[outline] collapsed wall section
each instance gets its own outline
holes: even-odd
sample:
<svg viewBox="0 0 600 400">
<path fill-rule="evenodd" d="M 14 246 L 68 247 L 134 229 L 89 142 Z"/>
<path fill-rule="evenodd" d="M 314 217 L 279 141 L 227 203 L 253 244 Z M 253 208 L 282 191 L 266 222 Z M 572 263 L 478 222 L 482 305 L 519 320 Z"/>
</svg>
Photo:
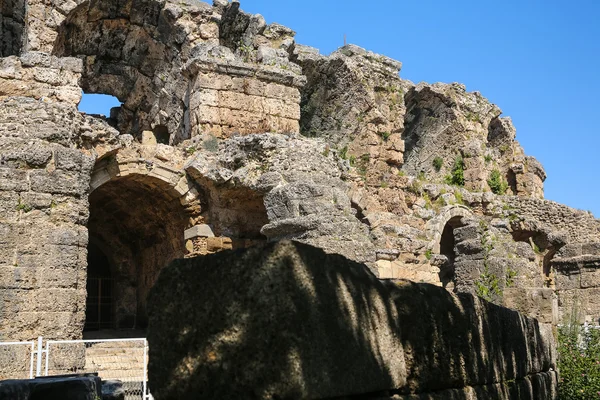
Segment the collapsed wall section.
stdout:
<svg viewBox="0 0 600 400">
<path fill-rule="evenodd" d="M 400 166 L 403 162 L 404 142 L 400 139 L 404 128 L 404 95 L 411 84 L 400 79 L 398 75 L 402 64 L 385 56 L 370 52 L 353 45 L 347 45 L 328 56 L 319 55 L 318 50 L 304 46 L 296 46 L 295 59 L 302 67 L 308 81 L 302 92 L 302 100 L 301 131 L 304 136 L 323 138 L 340 150 L 346 148 L 344 152 L 358 160 L 366 161 L 365 169 L 370 170 L 370 164 L 382 163 L 377 168 L 384 169 L 387 165 Z"/>
<path fill-rule="evenodd" d="M 244 251 L 237 251 L 175 262 L 163 271 L 151 294 L 149 335 L 149 377 L 157 400 L 188 398 L 324 399 L 360 395 L 364 398 L 418 398 L 524 399 L 555 399 L 557 382 L 551 331 L 540 328 L 537 321 L 469 295 L 454 296 L 443 289 L 429 285 L 404 282 L 398 284 L 382 283 L 363 266 L 336 255 L 328 255 L 320 249 L 294 242 L 282 242 Z M 197 293 L 192 300 L 186 293 Z"/>
<path fill-rule="evenodd" d="M 568 318 L 596 324 L 600 321 L 600 305 L 597 300 L 600 289 L 600 221 L 587 211 L 578 210 L 550 201 L 531 199 L 519 201 L 507 198 L 508 207 L 517 228 L 524 232 L 543 233 L 550 239 L 550 247 L 542 241 L 541 248 L 545 255 L 545 266 L 549 281 L 549 286 L 556 290 L 558 296 L 560 319 L 563 321 Z"/>
<path fill-rule="evenodd" d="M 532 157 L 526 156 L 519 143 L 515 140 L 516 131 L 509 117 L 500 117 L 501 111 L 496 105 L 491 103 L 478 92 L 467 92 L 464 85 L 456 84 L 431 84 L 420 83 L 409 91 L 406 96 L 406 108 L 405 129 L 403 136 L 405 147 L 403 171 L 412 175 L 423 174 L 428 180 L 441 182 L 446 181 L 462 186 L 473 191 L 492 191 L 497 194 L 507 193 L 524 197 L 543 198 L 543 185 L 546 175 L 540 163 Z"/>
</svg>

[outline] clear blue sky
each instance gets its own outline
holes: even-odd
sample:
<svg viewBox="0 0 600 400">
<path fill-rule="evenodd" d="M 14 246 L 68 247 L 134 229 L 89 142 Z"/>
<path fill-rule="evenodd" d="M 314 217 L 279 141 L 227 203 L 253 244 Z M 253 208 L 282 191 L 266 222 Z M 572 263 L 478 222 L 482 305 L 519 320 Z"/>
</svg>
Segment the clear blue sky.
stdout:
<svg viewBox="0 0 600 400">
<path fill-rule="evenodd" d="M 600 116 L 600 0 L 559 1 L 555 0 L 512 0 L 497 2 L 466 0 L 426 0 L 414 1 L 396 0 L 373 2 L 354 0 L 241 0 L 244 11 L 262 14 L 268 22 L 278 22 L 297 31 L 296 42 L 319 48 L 324 55 L 343 45 L 344 33 L 349 42 L 404 62 L 401 77 L 417 82 L 460 82 L 466 84 L 468 91 L 478 91 L 498 105 L 517 127 L 517 138 L 528 153 L 541 161 L 547 171 L 546 198 L 589 211 L 600 217 Z"/>
</svg>

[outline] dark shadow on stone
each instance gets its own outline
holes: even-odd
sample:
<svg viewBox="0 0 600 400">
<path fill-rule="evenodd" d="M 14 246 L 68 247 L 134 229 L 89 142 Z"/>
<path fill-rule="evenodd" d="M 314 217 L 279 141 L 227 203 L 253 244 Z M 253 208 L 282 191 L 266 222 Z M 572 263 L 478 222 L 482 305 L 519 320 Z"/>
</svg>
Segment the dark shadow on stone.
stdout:
<svg viewBox="0 0 600 400">
<path fill-rule="evenodd" d="M 524 317 L 514 311 L 491 304 L 467 294 L 456 296 L 442 288 L 425 284 L 380 282 L 365 266 L 300 243 L 283 242 L 243 251 L 233 251 L 194 259 L 178 260 L 162 272 L 149 298 L 150 388 L 157 400 L 234 398 L 255 399 L 375 399 L 393 395 L 408 399 L 411 393 L 424 394 L 418 398 L 468 399 L 462 387 L 471 386 L 490 395 L 477 398 L 509 398 L 498 392 L 506 392 L 530 374 L 549 369 L 551 363 L 536 321 Z M 531 394 L 523 394 L 520 399 L 533 399 Z"/>
<path fill-rule="evenodd" d="M 26 0 L 5 0 L 0 3 L 0 57 L 16 56 L 20 56 L 23 50 L 26 37 L 25 26 Z"/>
</svg>

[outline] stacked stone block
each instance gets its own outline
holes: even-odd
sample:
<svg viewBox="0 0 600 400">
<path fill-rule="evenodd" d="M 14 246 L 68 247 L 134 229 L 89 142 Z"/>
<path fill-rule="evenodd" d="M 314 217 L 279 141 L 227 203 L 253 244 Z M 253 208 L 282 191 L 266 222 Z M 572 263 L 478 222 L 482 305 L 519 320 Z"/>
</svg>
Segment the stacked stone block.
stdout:
<svg viewBox="0 0 600 400">
<path fill-rule="evenodd" d="M 201 60 L 195 60 L 190 67 L 191 71 L 190 95 L 191 135 L 196 136 L 206 134 L 210 134 L 220 138 L 227 138 L 236 133 L 245 134 L 266 132 L 287 133 L 299 133 L 300 105 L 300 88 L 304 82 L 303 76 L 278 70 L 241 63 L 217 63 Z"/>
</svg>

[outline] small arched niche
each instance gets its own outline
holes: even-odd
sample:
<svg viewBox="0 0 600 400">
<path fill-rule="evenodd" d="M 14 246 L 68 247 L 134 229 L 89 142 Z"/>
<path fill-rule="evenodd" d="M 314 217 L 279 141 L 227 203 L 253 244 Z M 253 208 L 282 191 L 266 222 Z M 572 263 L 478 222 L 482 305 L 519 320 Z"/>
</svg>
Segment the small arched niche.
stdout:
<svg viewBox="0 0 600 400">
<path fill-rule="evenodd" d="M 455 247 L 456 243 L 455 234 L 455 229 L 461 227 L 465 226 L 462 216 L 455 216 L 448 220 L 444 227 L 440 238 L 439 247 L 440 255 L 443 255 L 443 263 L 440 267 L 439 277 L 441 282 L 444 287 L 450 290 L 454 289 L 455 273 L 455 269 L 454 265 L 456 256 Z"/>
</svg>

